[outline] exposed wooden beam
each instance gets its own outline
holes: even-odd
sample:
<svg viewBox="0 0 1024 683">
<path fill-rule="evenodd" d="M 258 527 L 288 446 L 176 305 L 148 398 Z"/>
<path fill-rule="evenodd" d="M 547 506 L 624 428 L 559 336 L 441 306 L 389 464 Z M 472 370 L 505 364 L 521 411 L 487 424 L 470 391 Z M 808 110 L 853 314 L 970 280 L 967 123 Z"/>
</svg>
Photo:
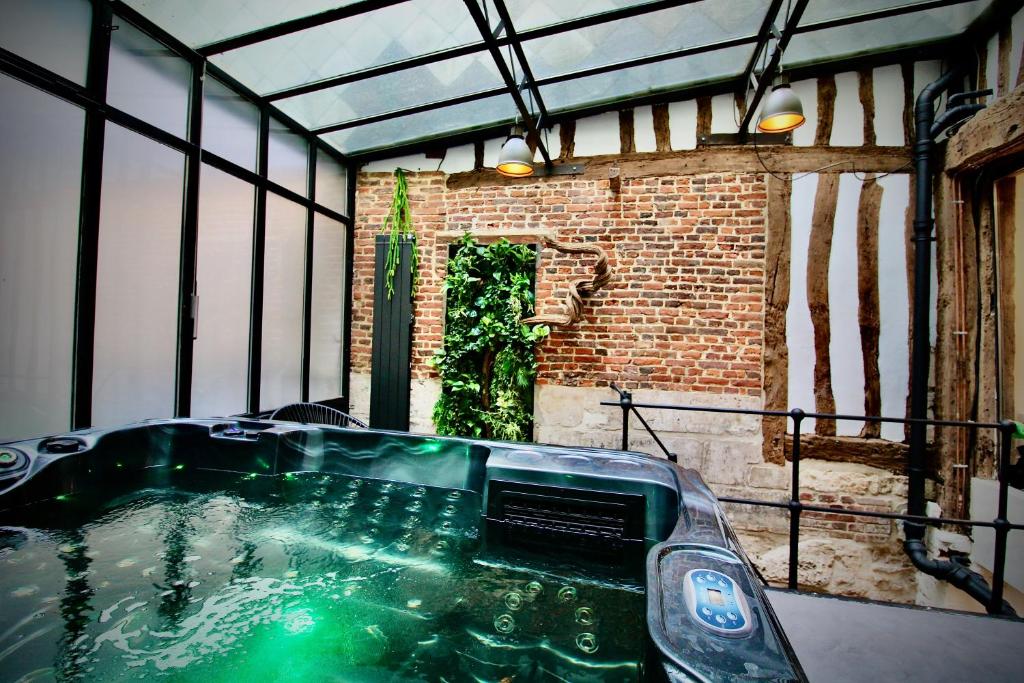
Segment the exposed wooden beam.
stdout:
<svg viewBox="0 0 1024 683">
<path fill-rule="evenodd" d="M 818 174 L 818 183 L 812 213 L 812 222 L 809 240 L 806 291 L 813 331 L 815 360 L 813 374 L 814 382 L 815 410 L 819 413 L 835 413 L 835 403 L 832 383 L 830 349 L 831 335 L 829 296 L 829 270 L 833 236 L 834 220 L 838 197 L 839 175 L 832 173 Z M 818 419 L 815 423 L 815 433 L 822 436 L 834 436 L 836 432 L 835 421 Z"/>
<path fill-rule="evenodd" d="M 987 163 L 1024 151 L 1024 85 L 1018 85 L 1013 92 L 996 101 L 965 124 L 950 141 L 946 149 L 945 166 L 947 174 L 956 174 L 977 170 Z"/>
<path fill-rule="evenodd" d="M 864 415 L 881 416 L 881 382 L 879 365 L 880 345 L 879 248 L 879 232 L 880 210 L 883 191 L 873 174 L 869 174 L 861 186 L 857 218 L 857 269 L 858 291 L 858 317 L 865 383 Z M 865 422 L 860 435 L 869 438 L 879 438 L 881 423 Z"/>
<path fill-rule="evenodd" d="M 768 201 L 765 258 L 766 269 L 765 286 L 765 311 L 763 357 L 764 410 L 788 410 L 788 376 L 787 313 L 789 305 L 791 249 L 791 210 L 792 182 L 790 177 L 769 175 L 767 179 Z M 784 453 L 787 418 L 766 417 L 762 419 L 763 455 L 765 461 L 780 464 L 784 462 Z"/>
<path fill-rule="evenodd" d="M 815 136 L 815 145 L 824 146 L 829 146 L 833 125 L 836 91 L 835 76 L 831 75 L 819 77 L 817 81 L 817 126 Z"/>
<path fill-rule="evenodd" d="M 783 146 L 760 147 L 757 152 L 750 146 L 716 147 L 660 153 L 647 153 L 603 155 L 586 158 L 584 173 L 577 178 L 607 180 L 609 168 L 618 167 L 623 180 L 634 178 L 715 173 L 764 173 L 766 167 L 776 174 L 814 172 L 828 164 L 834 173 L 849 171 L 888 173 L 907 173 L 910 150 L 904 147 L 844 148 Z M 448 179 L 448 187 L 479 187 L 495 185 L 543 182 L 545 178 L 507 179 L 491 172 L 483 174 L 470 171 L 451 175 Z"/>
</svg>

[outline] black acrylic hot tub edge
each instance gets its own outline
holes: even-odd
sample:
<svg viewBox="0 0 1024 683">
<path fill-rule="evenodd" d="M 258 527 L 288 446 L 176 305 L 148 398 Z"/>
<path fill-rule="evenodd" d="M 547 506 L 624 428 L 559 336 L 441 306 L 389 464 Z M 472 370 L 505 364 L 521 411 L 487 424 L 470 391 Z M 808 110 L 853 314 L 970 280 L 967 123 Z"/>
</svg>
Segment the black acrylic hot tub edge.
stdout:
<svg viewBox="0 0 1024 683">
<path fill-rule="evenodd" d="M 487 441 L 254 420 L 149 420 L 117 428 L 84 430 L 61 436 L 5 444 L 0 447 L 18 455 L 18 463 L 0 476 L 0 523 L 5 511 L 118 481 L 129 482 L 143 474 L 199 469 L 266 475 L 316 471 L 475 491 L 483 496 L 481 523 L 489 531 L 543 543 L 548 552 L 600 550 L 607 543 L 605 558 L 622 558 L 639 549 L 640 571 L 646 571 L 649 638 L 664 668 L 664 678 L 675 681 L 806 680 L 755 575 L 715 499 L 698 474 L 644 454 L 608 450 Z M 687 612 L 679 572 L 695 563 L 733 576 L 754 612 L 755 630 L 745 638 L 729 638 L 704 630 Z M 650 548 L 643 570 L 643 549 Z"/>
</svg>

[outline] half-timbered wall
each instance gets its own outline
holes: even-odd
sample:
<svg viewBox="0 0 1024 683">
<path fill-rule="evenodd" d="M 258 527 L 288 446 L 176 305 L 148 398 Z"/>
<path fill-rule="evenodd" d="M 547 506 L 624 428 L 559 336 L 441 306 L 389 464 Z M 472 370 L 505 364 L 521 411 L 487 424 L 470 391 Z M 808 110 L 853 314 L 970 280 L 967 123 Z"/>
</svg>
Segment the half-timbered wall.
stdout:
<svg viewBox="0 0 1024 683">
<path fill-rule="evenodd" d="M 539 349 L 540 370 L 535 399 L 535 439 L 546 442 L 618 447 L 621 413 L 598 404 L 613 397 L 608 382 L 632 389 L 637 400 L 718 407 L 790 408 L 858 414 L 905 415 L 908 388 L 912 257 L 909 244 L 913 180 L 910 169 L 914 97 L 942 71 L 937 61 L 888 65 L 794 82 L 808 118 L 788 146 L 709 146 L 709 135 L 735 132 L 742 105 L 730 94 L 602 114 L 557 125 L 546 135 L 553 156 L 585 162 L 583 175 L 507 181 L 492 171 L 503 138 L 448 149 L 441 158 L 415 155 L 367 164 L 358 179 L 353 302 L 352 410 L 358 415 L 368 405 L 372 242 L 387 209 L 394 167 L 410 169 L 410 196 L 421 247 L 421 279 L 414 333 L 413 429 L 431 431 L 430 412 L 440 388 L 426 361 L 442 340 L 444 302 L 441 290 L 450 242 L 465 231 L 535 242 L 543 235 L 596 243 L 608 250 L 615 277 L 607 289 L 588 301 L 582 324 L 556 332 Z M 698 469 L 719 495 L 783 499 L 789 478 L 784 420 L 651 412 L 646 417 L 682 464 Z M 890 512 L 905 508 L 905 448 L 903 427 L 810 423 L 806 427 L 803 499 Z M 801 581 L 808 587 L 880 598 L 936 601 L 918 594 L 917 576 L 901 554 L 898 525 L 837 514 L 806 514 L 803 521 Z M 728 511 L 745 545 L 770 579 L 785 576 L 786 515 L 736 508 Z M 557 305 L 568 281 L 587 272 L 585 262 L 541 252 L 536 289 L 541 313 Z M 658 452 L 636 422 L 630 426 L 634 449 Z M 1004 40 L 1000 64 L 1020 63 Z"/>
</svg>

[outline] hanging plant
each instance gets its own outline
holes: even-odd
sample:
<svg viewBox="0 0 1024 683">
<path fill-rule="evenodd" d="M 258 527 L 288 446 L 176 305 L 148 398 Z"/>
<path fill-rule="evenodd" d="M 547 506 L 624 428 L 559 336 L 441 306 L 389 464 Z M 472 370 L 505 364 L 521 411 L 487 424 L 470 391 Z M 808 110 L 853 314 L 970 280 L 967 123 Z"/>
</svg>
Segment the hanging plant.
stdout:
<svg viewBox="0 0 1024 683">
<path fill-rule="evenodd" d="M 467 234 L 460 241 L 455 255 L 451 258 L 443 289 L 448 295 L 443 347 L 430 360 L 441 376 L 442 393 L 434 408 L 433 419 L 439 434 L 517 440 L 528 438 L 532 419 L 533 383 L 537 368 L 534 346 L 551 332 L 547 325 L 528 326 L 520 322 L 534 310 L 533 281 L 535 254 L 527 245 L 514 245 L 502 240 L 486 247 L 478 244 Z"/>
<path fill-rule="evenodd" d="M 400 263 L 400 239 L 405 236 L 412 244 L 410 267 L 412 278 L 412 295 L 415 297 L 419 282 L 418 273 L 418 248 L 416 236 L 412 225 L 405 172 L 400 167 L 394 171 L 395 183 L 390 211 L 381 228 L 381 233 L 389 233 L 389 244 L 385 267 L 385 284 L 389 300 L 394 296 L 394 279 Z"/>
</svg>

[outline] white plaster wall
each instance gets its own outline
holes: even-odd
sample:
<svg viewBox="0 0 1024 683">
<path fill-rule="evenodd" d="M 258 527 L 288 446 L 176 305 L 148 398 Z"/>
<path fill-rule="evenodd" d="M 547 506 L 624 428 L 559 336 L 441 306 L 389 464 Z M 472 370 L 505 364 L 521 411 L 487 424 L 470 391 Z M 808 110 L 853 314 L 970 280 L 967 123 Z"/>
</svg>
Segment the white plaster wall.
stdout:
<svg viewBox="0 0 1024 683">
<path fill-rule="evenodd" d="M 886 416 L 901 416 L 905 415 L 909 376 L 908 336 L 909 314 L 909 300 L 906 261 L 905 216 L 910 194 L 909 175 L 898 174 L 883 177 L 877 180 L 883 191 L 880 213 L 879 241 L 880 350 L 879 362 L 882 414 Z M 881 437 L 895 441 L 903 441 L 903 425 L 884 423 L 881 427 Z"/>
<path fill-rule="evenodd" d="M 427 159 L 424 154 L 410 155 L 379 160 L 370 162 L 364 165 L 360 170 L 366 172 L 392 172 L 399 167 L 409 171 L 425 171 L 436 170 L 438 165 L 438 160 Z"/>
<path fill-rule="evenodd" d="M 925 86 L 937 79 L 942 74 L 942 67 L 940 62 L 936 60 L 931 60 L 927 61 L 919 61 L 914 63 L 914 83 L 913 92 L 914 100 Z"/>
<path fill-rule="evenodd" d="M 370 373 L 350 372 L 350 383 L 349 412 L 351 415 L 368 423 L 369 419 L 370 393 L 371 380 Z"/>
<path fill-rule="evenodd" d="M 1012 90 L 1020 75 L 1020 70 L 1022 51 L 1024 48 L 1024 10 L 1020 10 L 1013 16 L 1011 24 L 1010 72 L 1010 87 Z"/>
<path fill-rule="evenodd" d="M 695 149 L 696 145 L 697 104 L 693 99 L 670 103 L 668 107 L 670 124 L 670 143 L 673 150 Z"/>
<path fill-rule="evenodd" d="M 793 132 L 793 144 L 799 146 L 809 146 L 814 144 L 818 120 L 817 109 L 817 79 L 809 79 L 795 82 L 791 84 L 791 88 L 800 99 L 802 104 L 806 123 Z"/>
<path fill-rule="evenodd" d="M 789 356 L 788 379 L 788 407 L 811 411 L 815 409 L 813 372 L 814 360 L 813 328 L 810 316 L 807 297 L 807 257 L 814 199 L 817 185 L 817 174 L 810 174 L 794 178 L 791 205 L 791 240 L 790 297 L 787 313 L 787 341 Z M 806 419 L 803 426 L 810 432 L 814 429 L 814 419 Z"/>
<path fill-rule="evenodd" d="M 858 146 L 863 144 L 863 108 L 859 99 L 859 84 L 857 75 L 854 71 L 835 74 L 836 90 L 836 97 L 834 111 L 832 133 L 830 140 L 831 146 Z"/>
<path fill-rule="evenodd" d="M 449 174 L 473 170 L 475 158 L 475 152 L 473 143 L 459 146 L 448 148 L 442 161 L 439 170 Z M 435 169 L 439 167 L 435 165 Z"/>
<path fill-rule="evenodd" d="M 636 152 L 652 152 L 656 151 L 656 141 L 654 129 L 653 110 L 651 106 L 638 107 L 634 111 L 634 132 Z"/>
<path fill-rule="evenodd" d="M 883 189 L 879 230 L 879 289 L 881 328 L 879 343 L 879 362 L 883 416 L 904 417 L 909 368 L 907 331 L 909 307 L 905 258 L 907 245 L 904 236 L 905 214 L 909 199 L 909 180 L 905 174 L 893 174 L 878 180 Z M 856 221 L 862 181 L 854 174 L 841 174 L 830 259 L 829 286 L 831 339 L 829 353 L 837 413 L 864 414 L 864 373 L 858 316 Z M 814 410 L 814 353 L 813 330 L 807 300 L 807 258 L 817 174 L 796 177 L 791 204 L 792 226 L 791 241 L 790 304 L 787 314 L 787 342 L 789 350 L 788 407 Z M 898 425 L 882 425 L 883 438 L 903 441 L 903 428 Z M 857 422 L 838 422 L 837 434 L 857 435 L 863 425 Z M 813 429 L 814 421 L 809 419 L 804 422 L 808 431 Z"/>
<path fill-rule="evenodd" d="M 876 144 L 880 146 L 902 146 L 904 142 L 903 116 L 904 112 L 904 84 L 900 65 L 891 65 L 873 69 L 873 93 L 875 105 L 875 124 Z"/>
<path fill-rule="evenodd" d="M 483 166 L 486 168 L 494 168 L 497 164 L 500 151 L 507 137 L 488 139 L 484 143 Z"/>
<path fill-rule="evenodd" d="M 618 112 L 612 111 L 593 116 L 580 119 L 576 122 L 575 143 L 575 156 L 588 156 L 619 153 L 620 147 Z"/>
<path fill-rule="evenodd" d="M 738 132 L 739 126 L 738 114 L 736 109 L 734 96 L 730 93 L 713 96 L 711 100 L 712 119 L 711 126 L 711 131 L 713 134 L 722 133 L 734 133 Z"/>
<path fill-rule="evenodd" d="M 986 87 L 993 90 L 995 93 L 987 98 L 987 102 L 990 103 L 1003 94 L 997 92 L 998 74 L 998 33 L 990 38 L 987 44 L 986 65 Z"/>
<path fill-rule="evenodd" d="M 841 174 L 833 232 L 833 238 L 828 277 L 829 284 L 830 358 L 833 391 L 837 414 L 864 415 L 864 371 L 858 315 L 859 300 L 858 291 L 858 252 L 856 235 L 858 204 L 861 187 L 861 181 L 852 174 Z M 859 433 L 864 423 L 840 420 L 836 425 L 836 434 L 855 436 Z"/>
</svg>

